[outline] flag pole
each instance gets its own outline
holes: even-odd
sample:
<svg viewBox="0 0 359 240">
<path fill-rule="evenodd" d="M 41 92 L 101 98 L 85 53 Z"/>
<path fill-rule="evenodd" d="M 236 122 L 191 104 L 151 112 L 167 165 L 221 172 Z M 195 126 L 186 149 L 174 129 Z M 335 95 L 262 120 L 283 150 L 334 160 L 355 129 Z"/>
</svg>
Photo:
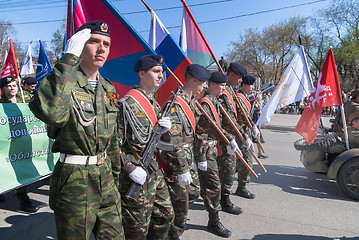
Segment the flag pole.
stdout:
<svg viewBox="0 0 359 240">
<path fill-rule="evenodd" d="M 195 25 L 195 26 L 200 34 L 208 49 L 218 68 L 223 74 L 224 72 L 216 58 L 206 39 L 203 34 L 197 23 L 194 18 L 194 17 L 189 9 L 187 4 L 186 4 L 185 0 L 181 0 L 182 3 L 190 17 Z M 243 108 L 235 94 L 233 89 L 230 87 L 232 94 L 237 102 L 241 111 L 242 112 L 245 119 L 252 132 L 254 133 L 254 130 L 252 125 L 250 121 L 249 120 L 248 115 L 247 117 Z M 265 151 L 258 137 L 256 135 L 255 139 L 256 138 L 258 145 L 265 154 Z"/>
<path fill-rule="evenodd" d="M 16 60 L 15 55 L 15 51 L 13 45 L 11 37 L 10 39 L 9 37 L 10 49 L 12 49 L 13 56 L 12 56 L 14 59 L 14 68 L 16 73 L 16 77 L 18 81 L 19 87 L 19 88 L 21 95 L 23 103 L 25 103 L 24 95 L 23 90 L 21 86 L 21 81 L 18 69 Z"/>
<path fill-rule="evenodd" d="M 225 142 L 233 148 L 233 147 L 228 139 L 219 128 L 217 125 L 204 109 L 202 107 L 199 103 L 198 101 L 195 101 L 198 108 L 204 115 L 211 124 L 220 135 Z M 238 150 L 236 150 L 235 153 L 236 155 L 242 162 L 246 167 L 252 174 L 255 178 L 258 178 L 258 176 L 249 165 L 245 160 Z M 183 86 L 182 82 L 176 76 L 167 66 L 166 69 L 176 81 L 180 86 Z"/>
<path fill-rule="evenodd" d="M 345 140 L 346 148 L 349 149 L 349 145 L 348 134 L 346 120 L 344 110 L 344 108 L 342 104 L 340 107 L 341 112 L 341 116 L 343 124 L 344 136 Z"/>
</svg>

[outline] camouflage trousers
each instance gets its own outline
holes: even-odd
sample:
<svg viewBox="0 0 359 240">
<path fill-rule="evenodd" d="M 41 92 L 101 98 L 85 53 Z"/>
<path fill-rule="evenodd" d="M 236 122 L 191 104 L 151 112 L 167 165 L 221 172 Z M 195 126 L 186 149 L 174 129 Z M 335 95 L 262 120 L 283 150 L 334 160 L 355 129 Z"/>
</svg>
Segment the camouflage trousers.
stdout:
<svg viewBox="0 0 359 240">
<path fill-rule="evenodd" d="M 217 212 L 221 210 L 220 202 L 221 196 L 221 186 L 218 169 L 217 160 L 217 146 L 213 144 L 208 147 L 206 156 L 207 162 L 207 171 L 198 170 L 198 173 L 200 182 L 201 196 L 204 202 L 207 211 L 211 213 Z"/>
<path fill-rule="evenodd" d="M 187 186 L 178 184 L 177 175 L 175 181 L 172 181 L 173 177 L 168 182 L 166 177 L 168 188 L 170 194 L 171 200 L 173 207 L 175 216 L 174 221 L 170 228 L 169 236 L 174 237 L 180 237 L 186 229 L 186 224 L 189 206 L 198 199 L 200 192 L 199 187 L 200 189 L 199 182 L 197 168 L 194 163 L 190 171 L 191 176 L 193 182 Z"/>
<path fill-rule="evenodd" d="M 57 238 L 60 240 L 64 239 L 68 240 L 89 239 L 91 232 L 93 232 L 96 239 L 125 239 L 122 224 L 121 203 L 120 195 L 115 186 L 110 165 L 106 159 L 105 163 L 99 166 L 95 165 L 84 166 L 57 162 L 50 180 L 50 189 L 49 204 L 54 213 L 57 231 Z"/>
<path fill-rule="evenodd" d="M 245 184 L 250 182 L 251 175 L 250 171 L 247 168 L 238 157 L 237 159 L 237 163 L 238 181 L 239 184 Z M 249 150 L 247 150 L 244 146 L 240 146 L 240 149 L 242 153 L 243 157 L 246 161 L 250 167 L 253 167 L 253 157 Z"/>
<path fill-rule="evenodd" d="M 126 194 L 132 182 L 128 174 L 124 171 L 121 172 L 119 187 L 122 198 L 123 224 L 126 239 L 149 239 L 153 240 L 166 238 L 170 227 L 173 222 L 174 216 L 173 209 L 170 198 L 167 185 L 160 169 L 156 170 L 149 169 L 147 172 L 147 180 L 143 186 L 141 187 L 140 196 L 137 202 L 131 199 L 125 197 Z"/>
<path fill-rule="evenodd" d="M 235 177 L 236 169 L 236 156 L 234 155 L 232 156 L 227 153 L 226 145 L 221 145 L 222 153 L 222 155 L 217 157 L 217 162 L 218 166 L 219 176 L 221 184 L 221 193 L 225 195 L 231 195 L 232 193 L 232 188 Z"/>
</svg>

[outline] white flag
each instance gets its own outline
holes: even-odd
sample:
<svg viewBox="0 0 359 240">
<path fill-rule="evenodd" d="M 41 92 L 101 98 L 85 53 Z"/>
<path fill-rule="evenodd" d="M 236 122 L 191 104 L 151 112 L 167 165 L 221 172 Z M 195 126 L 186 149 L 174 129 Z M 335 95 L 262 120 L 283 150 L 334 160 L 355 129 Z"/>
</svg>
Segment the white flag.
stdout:
<svg viewBox="0 0 359 240">
<path fill-rule="evenodd" d="M 301 45 L 300 47 L 282 76 L 280 81 L 272 96 L 265 105 L 259 118 L 256 125 L 265 125 L 269 123 L 276 110 L 295 102 L 302 100 L 305 97 L 310 95 L 313 88 L 313 84 L 311 79 L 309 70 L 303 47 Z"/>
<path fill-rule="evenodd" d="M 27 51 L 25 56 L 24 57 L 22 61 L 23 64 L 20 72 L 20 76 L 23 77 L 29 74 L 35 73 L 34 72 L 32 59 L 31 50 L 31 43 L 30 43 Z"/>
</svg>

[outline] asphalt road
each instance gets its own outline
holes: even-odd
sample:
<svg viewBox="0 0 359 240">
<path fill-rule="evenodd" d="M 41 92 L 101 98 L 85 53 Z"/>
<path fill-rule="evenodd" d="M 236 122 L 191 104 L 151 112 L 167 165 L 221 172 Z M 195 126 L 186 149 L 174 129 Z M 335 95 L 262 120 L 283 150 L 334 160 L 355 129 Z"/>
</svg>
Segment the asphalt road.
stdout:
<svg viewBox="0 0 359 240">
<path fill-rule="evenodd" d="M 254 178 L 247 188 L 257 195 L 253 201 L 235 196 L 231 197 L 232 201 L 243 208 L 244 212 L 240 215 L 236 216 L 221 212 L 220 217 L 224 225 L 232 231 L 232 236 L 228 239 L 255 240 L 331 240 L 335 239 L 346 240 L 359 239 L 359 208 L 358 201 L 351 200 L 342 194 L 334 181 L 329 181 L 325 174 L 319 174 L 308 171 L 301 164 L 299 160 L 300 152 L 294 149 L 293 142 L 301 137 L 298 134 L 290 131 L 264 129 L 262 132 L 266 141 L 264 145 L 266 152 L 270 157 L 262 162 L 269 172 L 263 173 L 259 166 L 255 164 L 254 169 L 259 176 L 258 180 Z M 5 194 L 6 201 L 0 204 L 0 240 L 25 239 L 29 240 L 56 239 L 56 234 L 53 214 L 48 205 L 48 179 L 28 186 L 30 196 L 41 208 L 36 214 L 26 214 L 18 211 L 18 200 L 10 193 Z M 202 200 L 200 198 L 191 208 L 189 215 L 188 229 L 180 239 L 221 239 L 205 230 L 208 219 Z M 288 121 L 284 115 L 279 115 L 276 120 L 282 123 Z"/>
</svg>

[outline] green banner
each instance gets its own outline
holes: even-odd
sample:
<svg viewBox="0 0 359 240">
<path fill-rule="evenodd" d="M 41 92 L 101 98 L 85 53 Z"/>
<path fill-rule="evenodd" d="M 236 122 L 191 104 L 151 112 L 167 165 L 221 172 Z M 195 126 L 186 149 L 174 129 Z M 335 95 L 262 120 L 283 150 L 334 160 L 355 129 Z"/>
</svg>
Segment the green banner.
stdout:
<svg viewBox="0 0 359 240">
<path fill-rule="evenodd" d="M 47 137 L 46 124 L 35 117 L 28 107 L 26 103 L 15 104 L 11 103 L 4 103 L 0 105 L 0 177 L 1 181 L 0 188 L 0 193 L 6 192 L 21 185 L 26 185 L 43 177 L 51 173 L 59 156 L 58 152 L 54 155 L 51 151 L 53 140 Z"/>
</svg>

